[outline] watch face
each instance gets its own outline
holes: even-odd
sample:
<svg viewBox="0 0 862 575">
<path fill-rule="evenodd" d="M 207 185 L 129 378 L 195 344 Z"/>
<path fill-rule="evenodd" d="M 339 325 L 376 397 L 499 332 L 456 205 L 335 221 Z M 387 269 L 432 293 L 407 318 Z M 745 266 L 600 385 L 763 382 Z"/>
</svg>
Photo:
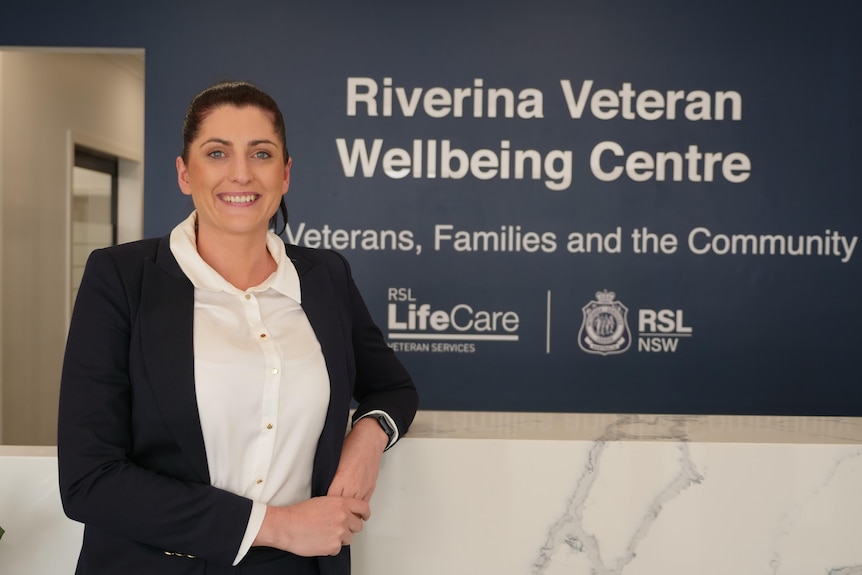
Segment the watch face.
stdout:
<svg viewBox="0 0 862 575">
<path fill-rule="evenodd" d="M 377 416 L 377 420 L 386 434 L 391 438 L 394 434 L 394 430 L 392 428 L 389 424 L 386 418 L 382 416 Z"/>
</svg>

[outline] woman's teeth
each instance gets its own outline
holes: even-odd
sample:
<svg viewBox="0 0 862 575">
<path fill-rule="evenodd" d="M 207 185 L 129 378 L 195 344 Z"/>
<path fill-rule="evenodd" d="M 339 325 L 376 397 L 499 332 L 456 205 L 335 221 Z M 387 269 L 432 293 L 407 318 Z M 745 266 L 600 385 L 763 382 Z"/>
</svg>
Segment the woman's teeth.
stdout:
<svg viewBox="0 0 862 575">
<path fill-rule="evenodd" d="M 258 196 L 254 194 L 247 194 L 249 195 L 229 196 L 222 196 L 223 200 L 229 203 L 240 204 L 253 202 Z"/>
</svg>

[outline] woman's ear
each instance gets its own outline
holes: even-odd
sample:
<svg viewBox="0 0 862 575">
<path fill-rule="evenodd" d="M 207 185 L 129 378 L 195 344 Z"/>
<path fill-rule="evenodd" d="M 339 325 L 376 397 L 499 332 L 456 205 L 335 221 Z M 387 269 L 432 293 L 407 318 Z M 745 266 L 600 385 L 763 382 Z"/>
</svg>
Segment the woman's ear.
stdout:
<svg viewBox="0 0 862 575">
<path fill-rule="evenodd" d="M 292 158 L 288 158 L 288 160 L 284 167 L 283 191 L 283 195 L 287 193 L 289 187 L 290 179 L 290 172 L 292 164 Z"/>
<path fill-rule="evenodd" d="M 176 164 L 178 184 L 183 194 L 187 195 L 191 195 L 191 191 L 187 167 L 181 155 L 176 158 Z"/>
</svg>

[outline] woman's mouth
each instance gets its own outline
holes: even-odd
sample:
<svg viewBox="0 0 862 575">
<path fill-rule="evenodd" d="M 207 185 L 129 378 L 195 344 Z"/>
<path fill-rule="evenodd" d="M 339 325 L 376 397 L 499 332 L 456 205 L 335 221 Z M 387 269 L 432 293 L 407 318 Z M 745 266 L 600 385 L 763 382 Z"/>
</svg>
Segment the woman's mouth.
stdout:
<svg viewBox="0 0 862 575">
<path fill-rule="evenodd" d="M 257 200 L 260 196 L 259 194 L 249 193 L 245 193 L 241 194 L 223 194 L 218 197 L 225 202 L 234 205 L 245 205 L 250 204 Z"/>
</svg>

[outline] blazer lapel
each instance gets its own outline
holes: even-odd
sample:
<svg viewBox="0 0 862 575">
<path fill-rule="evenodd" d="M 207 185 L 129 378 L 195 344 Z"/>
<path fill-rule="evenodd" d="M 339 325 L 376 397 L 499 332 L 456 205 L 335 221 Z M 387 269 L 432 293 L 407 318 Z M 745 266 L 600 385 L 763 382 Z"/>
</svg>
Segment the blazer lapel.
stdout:
<svg viewBox="0 0 862 575">
<path fill-rule="evenodd" d="M 330 381 L 330 404 L 315 460 L 313 480 L 313 495 L 325 494 L 337 466 L 341 445 L 346 429 L 351 394 L 350 387 L 350 378 L 347 367 L 346 343 L 351 342 L 343 311 L 340 306 L 344 300 L 336 297 L 334 284 L 326 266 L 319 262 L 312 262 L 288 247 L 287 251 L 300 277 L 302 306 L 321 346 Z"/>
<path fill-rule="evenodd" d="M 160 241 L 156 262 L 148 262 L 144 270 L 140 312 L 142 351 L 148 380 L 161 410 L 161 414 L 176 442 L 185 454 L 202 482 L 210 482 L 205 447 L 196 398 L 194 372 L 193 322 L 194 312 L 194 287 L 181 271 L 169 248 L 169 238 L 165 237 Z"/>
</svg>

